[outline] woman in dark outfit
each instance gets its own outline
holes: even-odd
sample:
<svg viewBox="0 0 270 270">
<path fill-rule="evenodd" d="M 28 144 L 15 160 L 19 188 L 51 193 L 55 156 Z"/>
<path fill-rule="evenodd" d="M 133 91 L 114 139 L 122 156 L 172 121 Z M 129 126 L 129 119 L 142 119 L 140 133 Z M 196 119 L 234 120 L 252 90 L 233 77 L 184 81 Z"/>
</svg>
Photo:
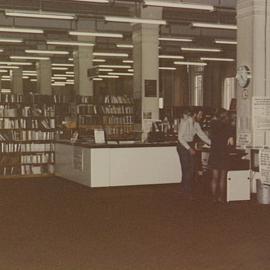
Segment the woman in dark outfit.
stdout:
<svg viewBox="0 0 270 270">
<path fill-rule="evenodd" d="M 225 201 L 226 195 L 226 190 L 225 192 L 226 184 L 226 178 L 229 165 L 229 153 L 230 147 L 234 144 L 233 139 L 233 131 L 229 121 L 229 116 L 227 110 L 221 109 L 217 114 L 217 118 L 212 121 L 210 130 L 211 146 L 209 160 L 209 165 L 212 170 L 211 190 L 213 198 L 216 201 L 222 202 Z"/>
</svg>

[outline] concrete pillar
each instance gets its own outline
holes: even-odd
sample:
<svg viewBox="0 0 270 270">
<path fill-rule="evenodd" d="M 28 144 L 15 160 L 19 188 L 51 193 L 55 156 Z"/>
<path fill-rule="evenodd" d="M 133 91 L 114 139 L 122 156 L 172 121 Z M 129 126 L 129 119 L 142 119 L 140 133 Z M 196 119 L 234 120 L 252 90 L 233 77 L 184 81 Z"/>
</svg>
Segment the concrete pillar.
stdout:
<svg viewBox="0 0 270 270">
<path fill-rule="evenodd" d="M 88 69 L 94 68 L 93 67 L 93 47 L 79 46 L 78 46 L 77 50 L 73 52 L 74 63 L 74 67 L 75 77 L 74 75 L 75 83 L 75 91 L 76 95 L 90 96 L 94 96 L 93 81 L 88 76 Z M 93 43 L 95 40 L 95 38 L 89 37 L 78 37 L 78 41 L 87 42 L 87 41 Z"/>
<path fill-rule="evenodd" d="M 136 117 L 140 119 L 140 122 L 143 133 L 142 139 L 146 139 L 147 133 L 151 128 L 150 122 L 159 119 L 159 69 L 158 71 L 159 63 L 159 43 L 158 39 L 159 35 L 159 25 L 143 24 L 135 24 L 133 28 L 133 32 L 132 36 L 134 48 L 133 49 L 134 71 L 134 80 L 133 84 L 134 96 L 135 101 L 141 115 Z M 162 15 L 162 8 L 149 7 L 140 9 L 140 18 L 157 19 L 161 19 Z"/>
<path fill-rule="evenodd" d="M 20 95 L 24 94 L 23 93 L 23 79 L 22 68 L 18 68 L 11 71 L 11 89 L 12 93 Z"/>
<path fill-rule="evenodd" d="M 238 43 L 237 52 L 237 66 L 247 65 L 250 68 L 252 77 L 249 85 L 244 89 L 237 84 L 237 136 L 239 140 L 241 135 L 246 134 L 251 137 L 251 146 L 258 146 L 269 145 L 270 141 L 270 134 L 269 130 L 259 130 L 254 127 L 256 121 L 253 121 L 252 102 L 252 98 L 257 96 L 264 97 L 270 97 L 270 4 L 268 0 L 237 0 L 237 22 L 238 28 L 237 39 Z"/>
<path fill-rule="evenodd" d="M 52 95 L 51 76 L 52 78 L 51 61 L 52 60 L 41 60 L 36 64 L 37 72 L 37 81 L 38 93 L 42 95 Z"/>
</svg>

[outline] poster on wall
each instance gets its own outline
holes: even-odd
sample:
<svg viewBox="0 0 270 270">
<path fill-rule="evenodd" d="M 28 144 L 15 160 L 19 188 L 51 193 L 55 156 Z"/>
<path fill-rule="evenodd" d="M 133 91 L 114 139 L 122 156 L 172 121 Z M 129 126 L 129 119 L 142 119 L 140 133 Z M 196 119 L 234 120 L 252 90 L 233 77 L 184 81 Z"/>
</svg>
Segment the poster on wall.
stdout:
<svg viewBox="0 0 270 270">
<path fill-rule="evenodd" d="M 249 132 L 239 132 L 241 133 L 237 134 L 237 148 L 245 149 L 246 147 L 251 145 L 251 133 Z"/>
<path fill-rule="evenodd" d="M 252 106 L 253 124 L 253 128 L 256 130 L 270 130 L 270 97 L 253 97 L 252 102 Z"/>
<path fill-rule="evenodd" d="M 144 81 L 145 83 L 145 97 L 157 97 L 157 80 L 146 80 Z"/>
<path fill-rule="evenodd" d="M 263 184 L 267 184 L 270 185 L 270 149 L 261 149 L 259 152 L 259 170 L 261 174 L 261 179 Z"/>
</svg>

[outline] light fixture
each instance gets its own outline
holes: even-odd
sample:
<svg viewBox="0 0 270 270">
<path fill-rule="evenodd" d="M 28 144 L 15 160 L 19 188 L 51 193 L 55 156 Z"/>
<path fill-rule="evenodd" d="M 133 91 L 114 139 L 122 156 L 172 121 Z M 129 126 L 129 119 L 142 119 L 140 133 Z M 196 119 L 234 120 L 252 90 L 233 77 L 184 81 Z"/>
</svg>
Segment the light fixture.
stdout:
<svg viewBox="0 0 270 270">
<path fill-rule="evenodd" d="M 134 69 L 128 69 L 128 72 L 134 72 Z"/>
<path fill-rule="evenodd" d="M 159 55 L 158 57 L 161 59 L 184 59 L 184 57 L 183 56 L 175 55 Z"/>
<path fill-rule="evenodd" d="M 55 82 L 50 85 L 54 86 L 64 86 L 67 84 L 64 82 Z"/>
<path fill-rule="evenodd" d="M 85 32 L 73 31 L 69 31 L 69 35 L 79 36 L 98 37 L 104 37 L 119 38 L 123 38 L 123 34 L 117 33 L 107 33 L 103 32 L 105 33 L 99 32 L 100 33 L 94 32 Z"/>
<path fill-rule="evenodd" d="M 106 60 L 104 59 L 93 59 L 92 62 L 106 62 Z"/>
<path fill-rule="evenodd" d="M 54 74 L 54 77 L 67 77 L 65 78 L 70 77 L 74 77 L 74 75 L 70 74 Z"/>
<path fill-rule="evenodd" d="M 50 40 L 46 42 L 49 45 L 56 45 L 73 46 L 80 46 L 93 47 L 94 45 L 93 43 L 89 42 L 85 42 L 69 41 L 54 41 Z"/>
<path fill-rule="evenodd" d="M 159 37 L 158 40 L 161 41 L 167 41 L 182 42 L 191 42 L 194 40 L 190 38 L 184 38 L 168 37 Z"/>
<path fill-rule="evenodd" d="M 37 82 L 37 79 L 30 79 L 31 82 Z"/>
<path fill-rule="evenodd" d="M 4 66 L 0 64 L 0 69 L 17 69 L 20 67 L 16 66 L 11 66 L 13 65 L 9 66 Z"/>
<path fill-rule="evenodd" d="M 66 71 L 66 74 L 72 75 L 76 74 L 72 71 Z"/>
<path fill-rule="evenodd" d="M 237 45 L 237 41 L 233 40 L 219 39 L 215 39 L 215 43 L 220 44 L 226 44 L 233 45 Z"/>
<path fill-rule="evenodd" d="M 166 21 L 164 20 L 145 19 L 144 19 L 132 17 L 128 17 L 110 16 L 105 16 L 105 21 L 118 22 L 136 23 L 149 24 L 166 25 Z"/>
<path fill-rule="evenodd" d="M 19 10 L 21 11 L 9 10 L 5 10 L 5 14 L 6 16 L 19 17 L 37 18 L 42 19 L 58 19 L 67 20 L 71 20 L 75 19 L 75 15 L 73 14 L 55 13 L 50 13 L 41 11 L 37 12 L 33 11 L 25 11 Z"/>
<path fill-rule="evenodd" d="M 98 75 L 99 78 L 119 78 L 119 76 L 113 75 Z"/>
<path fill-rule="evenodd" d="M 66 81 L 65 84 L 68 85 L 74 85 L 74 82 L 70 82 Z"/>
<path fill-rule="evenodd" d="M 232 58 L 219 58 L 205 57 L 201 57 L 200 60 L 205 61 L 222 61 L 229 62 L 233 62 L 236 60 Z"/>
<path fill-rule="evenodd" d="M 75 59 L 71 58 L 68 58 L 68 61 L 73 61 Z"/>
<path fill-rule="evenodd" d="M 68 79 L 65 81 L 70 82 L 74 82 L 74 80 Z"/>
<path fill-rule="evenodd" d="M 66 55 L 70 53 L 68 51 L 64 51 L 50 50 L 25 50 L 26 53 L 30 53 L 41 54 L 51 54 Z"/>
<path fill-rule="evenodd" d="M 208 63 L 201 62 L 197 62 L 183 61 L 175 61 L 174 64 L 179 65 L 186 65 L 190 66 L 188 65 L 199 66 L 206 66 L 207 64 Z"/>
<path fill-rule="evenodd" d="M 117 44 L 115 45 L 119 48 L 132 48 L 135 47 L 131 44 Z"/>
<path fill-rule="evenodd" d="M 23 76 L 23 79 L 29 79 L 29 76 Z"/>
<path fill-rule="evenodd" d="M 1 78 L 1 81 L 11 81 L 10 77 L 9 79 Z"/>
<path fill-rule="evenodd" d="M 8 32 L 25 33 L 30 33 L 43 34 L 44 32 L 44 30 L 38 29 L 23 28 L 7 27 L 0 27 L 0 32 Z"/>
<path fill-rule="evenodd" d="M 159 70 L 176 70 L 176 68 L 174 67 L 159 67 Z"/>
<path fill-rule="evenodd" d="M 74 65 L 75 64 L 61 63 L 53 63 L 50 65 L 54 66 L 63 67 L 73 67 Z"/>
<path fill-rule="evenodd" d="M 0 73 L 5 73 L 9 70 L 2 69 L 0 69 Z"/>
<path fill-rule="evenodd" d="M 100 68 L 99 71 L 104 72 L 112 72 L 113 70 L 114 69 L 104 68 Z"/>
<path fill-rule="evenodd" d="M 203 10 L 212 11 L 214 10 L 214 6 L 210 5 L 197 4 L 179 3 L 167 1 L 149 0 L 144 0 L 145 5 L 150 6 L 168 7 L 174 8 L 191 9 Z"/>
<path fill-rule="evenodd" d="M 122 60 L 123 63 L 134 63 L 134 61 L 132 60 Z"/>
<path fill-rule="evenodd" d="M 50 77 L 54 80 L 66 80 L 67 78 L 63 73 L 62 77 L 56 76 L 55 76 Z"/>
<path fill-rule="evenodd" d="M 128 57 L 128 54 L 126 53 L 112 53 L 98 52 L 94 52 L 93 55 L 96 56 L 101 56 L 116 57 Z"/>
<path fill-rule="evenodd" d="M 13 43 L 22 43 L 23 41 L 23 39 L 19 39 L 15 38 L 17 39 L 13 38 L 0 38 L 0 42 Z"/>
<path fill-rule="evenodd" d="M 2 88 L 1 91 L 1 93 L 10 93 L 11 91 L 11 89 L 6 88 Z"/>
<path fill-rule="evenodd" d="M 1 49 L 0 48 L 0 52 L 3 52 L 5 50 Z"/>
<path fill-rule="evenodd" d="M 135 74 L 131 73 L 127 73 L 115 72 L 111 72 L 107 73 L 110 75 L 123 76 L 132 76 Z"/>
<path fill-rule="evenodd" d="M 213 48 L 194 48 L 186 47 L 182 47 L 181 50 L 184 51 L 193 51 L 197 52 L 195 51 L 202 52 L 219 52 L 223 51 L 221 49 Z"/>
<path fill-rule="evenodd" d="M 12 77 L 9 75 L 2 75 L 1 77 L 4 79 L 10 79 Z"/>
<path fill-rule="evenodd" d="M 82 2 L 97 3 L 109 3 L 109 0 L 74 0 L 72 1 Z"/>
<path fill-rule="evenodd" d="M 129 69 L 132 67 L 129 65 L 100 65 L 97 67 L 102 68 L 114 68 L 125 69 Z"/>
<path fill-rule="evenodd" d="M 93 81 L 102 81 L 104 79 L 100 78 L 93 78 Z"/>
<path fill-rule="evenodd" d="M 55 70 L 68 70 L 68 68 L 66 67 L 53 67 L 50 69 Z"/>
<path fill-rule="evenodd" d="M 195 22 L 193 22 L 192 25 L 193 27 L 208 28 L 226 29 L 229 30 L 237 30 L 237 26 L 235 25 L 227 24 L 211 23 Z"/>
<path fill-rule="evenodd" d="M 50 60 L 50 58 L 48 57 L 43 57 L 27 56 L 10 56 L 10 59 L 17 59 L 32 60 Z"/>
<path fill-rule="evenodd" d="M 15 65 L 20 66 L 18 65 L 23 66 L 33 65 L 31 64 L 33 63 L 25 62 L 14 62 L 4 61 L 0 61 L 0 65 Z"/>
</svg>

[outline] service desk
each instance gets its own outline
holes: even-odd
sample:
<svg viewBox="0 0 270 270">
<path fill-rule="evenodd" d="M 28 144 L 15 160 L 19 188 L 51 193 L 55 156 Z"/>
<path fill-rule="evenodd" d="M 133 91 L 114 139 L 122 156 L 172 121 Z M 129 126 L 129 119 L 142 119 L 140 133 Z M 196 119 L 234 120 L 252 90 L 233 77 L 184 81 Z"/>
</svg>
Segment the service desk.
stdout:
<svg viewBox="0 0 270 270">
<path fill-rule="evenodd" d="M 176 183 L 181 183 L 181 168 L 177 152 L 175 143 L 142 143 L 120 144 L 106 144 L 72 143 L 68 141 L 57 141 L 55 147 L 55 174 L 59 176 L 90 187 L 126 186 L 133 185 L 161 184 Z"/>
</svg>

